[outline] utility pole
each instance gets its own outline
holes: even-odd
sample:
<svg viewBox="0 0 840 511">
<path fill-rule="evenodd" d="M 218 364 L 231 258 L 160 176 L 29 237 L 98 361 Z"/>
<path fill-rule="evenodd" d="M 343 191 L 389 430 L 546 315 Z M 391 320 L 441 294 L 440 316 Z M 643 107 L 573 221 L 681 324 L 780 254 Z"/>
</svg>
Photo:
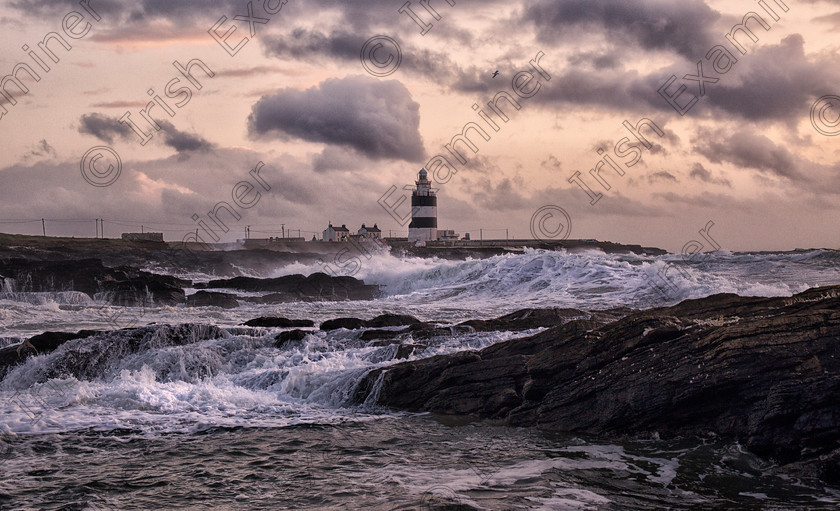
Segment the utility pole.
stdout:
<svg viewBox="0 0 840 511">
<path fill-rule="evenodd" d="M 141 234 L 144 233 L 144 227 L 141 223 Z"/>
<path fill-rule="evenodd" d="M 483 229 L 480 229 L 480 241 L 483 241 Z"/>
<path fill-rule="evenodd" d="M 42 228 L 43 236 L 46 237 L 45 228 L 45 219 L 42 218 Z"/>
<path fill-rule="evenodd" d="M 100 219 L 100 226 L 101 236 L 103 240 L 105 238 L 104 231 L 104 219 Z"/>
<path fill-rule="evenodd" d="M 506 228 L 506 240 L 510 239 L 509 238 L 509 235 L 508 228 Z"/>
<path fill-rule="evenodd" d="M 281 224 L 281 237 L 284 238 L 285 238 L 285 224 Z"/>
<path fill-rule="evenodd" d="M 99 238 L 99 219 L 95 219 L 95 228 L 96 230 L 95 239 Z"/>
</svg>

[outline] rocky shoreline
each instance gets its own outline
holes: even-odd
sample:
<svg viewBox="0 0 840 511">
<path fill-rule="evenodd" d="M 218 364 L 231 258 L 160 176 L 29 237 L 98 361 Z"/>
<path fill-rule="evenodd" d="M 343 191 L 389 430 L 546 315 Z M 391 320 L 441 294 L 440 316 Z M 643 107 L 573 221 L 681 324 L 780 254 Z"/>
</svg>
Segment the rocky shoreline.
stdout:
<svg viewBox="0 0 840 511">
<path fill-rule="evenodd" d="M 371 371 L 359 385 L 354 396 L 355 403 L 374 403 L 395 409 L 501 420 L 512 426 L 536 426 L 544 430 L 609 438 L 642 435 L 720 437 L 736 440 L 753 452 L 803 474 L 836 484 L 840 481 L 840 286 L 811 289 L 790 298 L 754 298 L 723 294 L 683 302 L 675 306 L 638 312 L 609 323 L 586 318 L 574 320 L 530 337 L 500 343 L 484 349 L 412 361 Z"/>
<path fill-rule="evenodd" d="M 364 247 L 361 254 L 353 243 L 340 243 L 282 240 L 248 240 L 242 245 L 237 243 L 217 244 L 192 244 L 112 239 L 64 238 L 0 234 L 0 259 L 20 258 L 35 261 L 101 259 L 105 265 L 115 267 L 125 265 L 139 267 L 150 265 L 176 272 L 185 269 L 219 275 L 238 275 L 238 268 L 245 267 L 261 272 L 291 263 L 314 264 L 325 261 L 337 267 L 351 255 L 362 256 L 375 247 Z M 533 249 L 577 251 L 598 250 L 608 254 L 631 253 L 655 256 L 667 254 L 661 248 L 594 240 L 559 240 L 555 241 L 509 240 L 460 242 L 456 245 L 428 246 L 418 247 L 413 243 L 390 239 L 380 246 L 395 256 L 430 257 L 453 260 L 480 259 L 506 254 L 521 252 L 525 246 Z"/>
<path fill-rule="evenodd" d="M 262 303 L 280 303 L 296 301 L 341 300 L 370 300 L 380 295 L 379 287 L 348 276 L 333 277 L 323 273 L 314 273 L 308 276 L 292 275 L 271 279 L 240 277 L 203 283 L 152 273 L 128 266 L 108 267 L 99 259 L 63 260 L 58 261 L 15 258 L 0 261 L 0 289 L 8 293 L 78 292 L 111 305 L 135 307 L 185 304 L 192 307 L 215 306 L 225 308 L 236 308 L 241 300 Z M 268 294 L 260 296 L 240 295 L 206 290 L 220 288 L 246 292 L 264 291 Z M 185 288 L 202 289 L 193 295 L 186 296 Z"/>
<path fill-rule="evenodd" d="M 273 335 L 279 349 L 294 349 L 308 335 L 341 328 L 353 331 L 363 346 L 396 346 L 391 360 L 410 360 L 370 371 L 357 386 L 350 401 L 408 411 L 504 421 L 509 426 L 534 426 L 546 431 L 583 435 L 610 440 L 644 436 L 715 438 L 736 441 L 755 454 L 778 463 L 784 471 L 840 484 L 840 286 L 815 288 L 788 298 L 760 298 L 721 294 L 645 311 L 616 310 L 589 312 L 573 309 L 527 309 L 489 320 L 472 320 L 450 325 L 424 321 L 407 315 L 387 314 L 370 319 L 338 318 L 317 324 L 309 320 L 274 317 L 255 318 L 236 328 L 289 328 Z M 457 333 L 488 331 L 522 331 L 545 327 L 540 333 L 495 344 L 482 350 L 418 359 L 427 348 Z M 103 332 L 83 331 L 75 333 L 45 333 L 29 339 L 26 344 L 0 348 L 0 376 L 32 355 L 48 353 L 67 341 L 98 335 Z M 140 339 L 156 327 L 189 331 L 194 325 L 131 328 L 131 336 Z"/>
</svg>

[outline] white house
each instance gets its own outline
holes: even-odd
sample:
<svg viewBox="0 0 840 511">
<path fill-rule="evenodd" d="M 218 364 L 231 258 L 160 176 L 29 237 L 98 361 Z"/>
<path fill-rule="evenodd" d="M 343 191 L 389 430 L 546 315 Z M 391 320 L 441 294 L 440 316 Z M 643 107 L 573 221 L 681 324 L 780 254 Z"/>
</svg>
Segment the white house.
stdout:
<svg viewBox="0 0 840 511">
<path fill-rule="evenodd" d="M 375 223 L 373 227 L 367 227 L 363 223 L 361 227 L 358 231 L 358 235 L 362 238 L 379 240 L 381 238 L 381 231 Z"/>
<path fill-rule="evenodd" d="M 341 227 L 335 227 L 330 223 L 327 229 L 323 231 L 322 241 L 348 241 L 350 232 L 343 223 Z"/>
</svg>

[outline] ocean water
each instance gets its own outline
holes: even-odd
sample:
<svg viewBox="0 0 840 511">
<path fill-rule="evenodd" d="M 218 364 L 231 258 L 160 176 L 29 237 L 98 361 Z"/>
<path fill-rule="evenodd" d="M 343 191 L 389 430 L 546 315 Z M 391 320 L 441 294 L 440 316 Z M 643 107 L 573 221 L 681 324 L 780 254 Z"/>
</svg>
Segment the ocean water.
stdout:
<svg viewBox="0 0 840 511">
<path fill-rule="evenodd" d="M 245 320 L 266 315 L 322 320 L 347 316 L 369 318 L 385 312 L 402 313 L 445 324 L 469 319 L 494 317 L 527 307 L 572 307 L 588 310 L 666 305 L 721 292 L 758 296 L 787 296 L 811 287 L 840 283 L 840 253 L 824 250 L 771 253 L 713 253 L 705 258 L 685 261 L 680 255 L 650 256 L 528 251 L 480 260 L 450 261 L 378 254 L 363 260 L 354 277 L 383 286 L 384 296 L 372 301 L 299 303 L 268 305 L 246 303 L 235 309 L 171 307 L 131 308 L 112 307 L 77 292 L 24 293 L 8 282 L 0 294 L 0 347 L 45 331 L 104 330 L 96 337 L 68 342 L 52 353 L 35 356 L 10 371 L 0 383 L 0 509 L 483 509 L 613 510 L 634 509 L 836 509 L 840 504 L 840 489 L 789 477 L 734 444 L 636 439 L 616 444 L 490 423 L 399 412 L 350 402 L 354 388 L 369 370 L 395 364 L 396 348 L 359 340 L 359 331 L 315 331 L 292 347 L 276 348 L 273 337 L 284 329 L 240 327 Z M 540 331 L 459 334 L 427 341 L 426 350 L 410 359 L 473 349 Z M 267 277 L 322 271 L 322 266 L 294 263 L 260 274 L 242 267 L 239 274 Z M 201 281 L 228 276 L 192 274 L 182 275 Z"/>
</svg>

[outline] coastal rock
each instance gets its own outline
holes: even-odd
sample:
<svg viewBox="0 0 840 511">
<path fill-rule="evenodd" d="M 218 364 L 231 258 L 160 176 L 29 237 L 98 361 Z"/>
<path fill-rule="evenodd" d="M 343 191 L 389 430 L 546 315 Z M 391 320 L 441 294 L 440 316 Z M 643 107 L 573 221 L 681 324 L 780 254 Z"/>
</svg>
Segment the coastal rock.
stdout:
<svg viewBox="0 0 840 511">
<path fill-rule="evenodd" d="M 305 319 L 290 319 L 283 317 L 261 317 L 249 320 L 242 324 L 246 326 L 257 327 L 274 327 L 285 328 L 308 327 L 313 327 L 315 322 Z"/>
<path fill-rule="evenodd" d="M 254 297 L 246 297 L 244 300 L 255 303 L 266 304 L 276 304 L 300 301 L 307 301 L 300 298 L 302 297 L 297 294 L 288 292 L 280 292 L 278 293 L 271 293 L 266 295 Z"/>
<path fill-rule="evenodd" d="M 244 277 L 237 277 L 230 279 L 215 280 L 205 283 L 199 283 L 194 286 L 199 289 L 217 288 L 228 289 L 236 289 L 244 291 L 266 291 L 275 293 L 270 303 L 298 300 L 303 301 L 330 300 L 368 300 L 377 297 L 380 293 L 378 285 L 367 285 L 362 281 L 352 277 L 342 276 L 333 277 L 321 272 L 305 276 L 299 274 L 267 279 Z M 263 302 L 267 298 L 262 296 Z"/>
<path fill-rule="evenodd" d="M 34 261 L 17 258 L 0 261 L 0 273 L 12 282 L 15 291 L 24 292 L 79 291 L 92 296 L 96 293 L 102 291 L 102 284 L 106 281 L 122 281 L 131 277 L 123 271 L 104 267 L 101 261 L 97 259 L 90 259 L 59 261 Z"/>
<path fill-rule="evenodd" d="M 476 331 L 473 327 L 465 325 L 454 325 L 446 327 L 437 327 L 433 325 L 425 325 L 421 328 L 408 328 L 411 332 L 412 337 L 417 340 L 426 339 L 430 339 L 436 337 L 446 337 L 463 334 L 475 333 Z"/>
<path fill-rule="evenodd" d="M 397 351 L 394 358 L 398 360 L 402 359 L 406 359 L 415 354 L 419 354 L 426 350 L 426 346 L 421 345 L 417 344 L 402 344 L 398 346 Z"/>
<path fill-rule="evenodd" d="M 64 332 L 46 332 L 34 336 L 21 343 L 0 348 L 0 378 L 3 377 L 10 367 L 17 365 L 21 363 L 31 356 L 47 354 L 53 351 L 66 342 L 71 340 L 89 337 L 100 333 L 100 331 L 86 330 L 82 330 L 76 333 Z"/>
<path fill-rule="evenodd" d="M 513 331 L 555 326 L 576 319 L 588 319 L 591 315 L 578 309 L 548 308 L 550 309 L 523 309 L 492 320 L 470 320 L 458 324 L 457 326 L 470 327 L 477 331 Z"/>
<path fill-rule="evenodd" d="M 637 313 L 599 327 L 588 321 L 573 321 L 527 338 L 508 341 L 480 350 L 429 358 L 371 371 L 358 386 L 353 399 L 362 404 L 383 372 L 377 404 L 400 409 L 503 419 L 510 425 L 535 426 L 551 431 L 611 437 L 641 434 L 716 436 L 735 439 L 756 454 L 784 464 L 803 461 L 827 481 L 840 473 L 836 452 L 840 438 L 840 286 L 809 290 L 789 298 L 755 298 L 721 294 Z"/>
<path fill-rule="evenodd" d="M 192 283 L 170 276 L 153 274 L 124 266 L 113 268 L 105 267 L 99 259 L 88 259 L 57 261 L 38 261 L 14 258 L 0 262 L 0 272 L 5 276 L 4 284 L 18 292 L 46 292 L 77 291 L 92 296 L 99 294 L 114 305 L 139 307 L 152 304 L 165 305 L 173 305 L 184 302 L 185 297 L 182 288 Z"/>
<path fill-rule="evenodd" d="M 423 323 L 418 319 L 410 315 L 392 314 L 383 314 L 373 318 L 373 319 L 365 321 L 365 327 L 372 328 L 392 327 L 399 326 L 414 325 Z"/>
<path fill-rule="evenodd" d="M 321 330 L 332 330 L 340 328 L 352 329 L 365 328 L 377 328 L 401 326 L 411 326 L 415 328 L 424 328 L 429 326 L 411 315 L 388 314 L 384 314 L 375 317 L 369 320 L 365 320 L 358 318 L 338 318 L 322 322 L 320 326 Z M 382 335 L 388 335 L 386 330 L 381 330 Z"/>
<path fill-rule="evenodd" d="M 326 331 L 344 328 L 351 330 L 361 328 L 365 326 L 365 321 L 358 318 L 337 318 L 322 322 L 319 329 Z"/>
<path fill-rule="evenodd" d="M 399 330 L 393 330 L 373 329 L 362 331 L 359 337 L 362 341 L 378 340 L 389 340 L 394 339 L 406 333 L 409 329 L 404 328 Z M 385 344 L 391 344 L 390 342 Z"/>
<path fill-rule="evenodd" d="M 186 298 L 183 290 L 166 277 L 155 275 L 151 277 L 134 278 L 118 282 L 105 282 L 103 286 L 105 295 L 111 305 L 133 307 L 140 307 L 154 305 L 175 305 L 183 303 Z"/>
<path fill-rule="evenodd" d="M 239 303 L 235 296 L 231 294 L 218 292 L 199 291 L 194 294 L 186 297 L 187 306 L 192 307 L 204 307 L 213 306 L 223 308 L 235 308 L 239 306 Z"/>
<path fill-rule="evenodd" d="M 314 333 L 311 331 L 306 331 L 298 329 L 282 332 L 275 336 L 275 346 L 281 349 L 288 348 L 298 344 L 302 340 L 309 334 Z"/>
</svg>

